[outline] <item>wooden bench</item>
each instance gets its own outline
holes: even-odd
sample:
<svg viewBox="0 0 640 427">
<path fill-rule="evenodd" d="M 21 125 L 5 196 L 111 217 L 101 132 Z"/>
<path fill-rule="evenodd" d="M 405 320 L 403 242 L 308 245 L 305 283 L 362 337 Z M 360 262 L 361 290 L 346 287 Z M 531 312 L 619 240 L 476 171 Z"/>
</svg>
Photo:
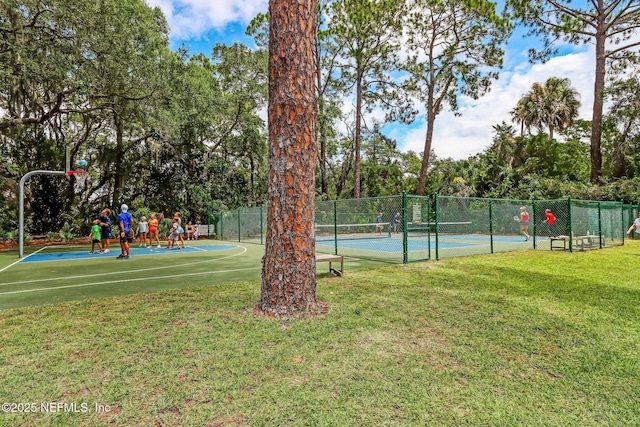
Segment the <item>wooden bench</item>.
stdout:
<svg viewBox="0 0 640 427">
<path fill-rule="evenodd" d="M 315 258 L 316 260 L 316 264 L 322 262 L 329 262 L 329 272 L 337 275 L 342 277 L 344 270 L 344 263 L 343 256 L 341 255 L 319 254 L 316 254 Z M 332 262 L 340 262 L 340 270 L 332 269 Z"/>
<path fill-rule="evenodd" d="M 599 242 L 599 236 L 589 235 L 581 236 L 574 237 L 574 248 L 576 249 L 585 250 L 585 247 L 589 249 L 593 247 Z"/>
<path fill-rule="evenodd" d="M 551 237 L 550 238 L 550 250 L 559 249 L 561 249 L 565 251 L 569 249 L 567 249 L 567 245 L 569 242 L 569 236 L 567 236 L 561 235 L 563 236 Z M 561 242 L 563 246 L 555 245 L 554 245 L 554 242 Z"/>
<path fill-rule="evenodd" d="M 596 247 L 604 246 L 604 238 L 597 235 L 587 235 L 583 236 L 576 236 L 572 238 L 573 242 L 572 249 L 575 250 L 581 250 L 590 249 Z M 554 237 L 550 237 L 550 249 L 552 250 L 557 249 L 568 250 L 567 244 L 568 244 L 571 238 L 565 235 Z M 554 245 L 554 242 L 561 242 L 562 245 L 558 244 Z"/>
</svg>

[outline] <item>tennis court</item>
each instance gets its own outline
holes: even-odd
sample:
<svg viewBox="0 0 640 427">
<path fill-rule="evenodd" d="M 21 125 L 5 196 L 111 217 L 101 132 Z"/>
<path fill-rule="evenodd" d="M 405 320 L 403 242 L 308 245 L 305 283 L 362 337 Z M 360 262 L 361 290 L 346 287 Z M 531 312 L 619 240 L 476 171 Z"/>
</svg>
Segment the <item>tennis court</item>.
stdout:
<svg viewBox="0 0 640 427">
<path fill-rule="evenodd" d="M 441 222 L 437 224 L 430 222 L 409 222 L 405 224 L 383 223 L 343 224 L 315 224 L 317 251 L 352 256 L 358 256 L 394 262 L 406 260 L 418 261 L 444 257 L 463 256 L 484 253 L 529 249 L 533 247 L 533 240 L 526 241 L 523 235 L 518 233 L 500 234 L 493 234 L 476 231 L 478 227 L 471 221 L 460 221 L 456 222 Z M 406 225 L 407 232 L 402 231 Z M 436 228 L 440 231 L 435 233 Z"/>
</svg>

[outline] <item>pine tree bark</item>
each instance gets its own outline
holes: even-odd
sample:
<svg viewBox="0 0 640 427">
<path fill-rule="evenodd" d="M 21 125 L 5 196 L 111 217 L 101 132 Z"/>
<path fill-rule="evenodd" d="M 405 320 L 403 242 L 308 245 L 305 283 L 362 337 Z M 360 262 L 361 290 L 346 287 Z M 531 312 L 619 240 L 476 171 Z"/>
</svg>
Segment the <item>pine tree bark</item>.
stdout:
<svg viewBox="0 0 640 427">
<path fill-rule="evenodd" d="M 269 165 L 266 246 L 263 260 L 261 298 L 256 307 L 261 314 L 278 317 L 310 312 L 317 310 L 315 266 L 315 174 L 317 154 L 316 133 L 317 107 L 314 79 L 315 75 L 314 54 L 316 7 L 316 0 L 269 0 L 270 21 L 269 62 L 269 103 L 268 112 L 269 134 Z"/>
<path fill-rule="evenodd" d="M 599 184 L 601 180 L 602 166 L 602 151 L 601 147 L 602 131 L 602 120 L 604 100 L 604 96 L 606 65 L 606 53 L 605 48 L 606 38 L 599 29 L 595 37 L 596 39 L 596 67 L 594 85 L 594 94 L 590 151 L 591 167 L 591 173 L 590 178 L 592 183 Z M 599 17 L 599 20 L 604 19 Z"/>
</svg>

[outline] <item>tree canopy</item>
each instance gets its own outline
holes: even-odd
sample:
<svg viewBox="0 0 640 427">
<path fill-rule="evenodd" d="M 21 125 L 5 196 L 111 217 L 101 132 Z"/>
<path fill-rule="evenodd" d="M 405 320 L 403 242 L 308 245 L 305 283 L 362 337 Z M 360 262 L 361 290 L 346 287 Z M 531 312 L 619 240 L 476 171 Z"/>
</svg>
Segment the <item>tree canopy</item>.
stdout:
<svg viewBox="0 0 640 427">
<path fill-rule="evenodd" d="M 591 43 L 595 45 L 594 72 L 594 97 L 590 143 L 591 147 L 591 180 L 598 183 L 601 179 L 602 167 L 602 153 L 601 148 L 604 93 L 607 66 L 623 66 L 630 63 L 637 63 L 640 57 L 634 49 L 640 46 L 637 34 L 640 29 L 640 3 L 636 0 L 582 0 L 578 1 L 564 0 L 508 0 L 507 2 L 517 20 L 532 29 L 530 34 L 543 37 L 543 44 L 541 49 L 530 48 L 530 55 L 533 60 L 545 60 L 557 52 L 559 40 L 575 44 Z"/>
</svg>

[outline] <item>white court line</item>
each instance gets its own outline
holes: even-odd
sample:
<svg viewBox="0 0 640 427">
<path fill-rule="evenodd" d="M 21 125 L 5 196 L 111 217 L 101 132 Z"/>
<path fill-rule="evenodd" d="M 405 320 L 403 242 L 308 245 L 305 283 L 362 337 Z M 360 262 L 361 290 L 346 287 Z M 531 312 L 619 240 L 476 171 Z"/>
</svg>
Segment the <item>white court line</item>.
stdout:
<svg viewBox="0 0 640 427">
<path fill-rule="evenodd" d="M 5 267 L 1 269 L 0 268 L 0 272 L 2 272 L 15 265 L 19 263 L 25 259 L 40 252 L 41 251 L 47 248 L 47 246 L 45 246 L 40 249 L 24 257 Z"/>
<path fill-rule="evenodd" d="M 256 267 L 254 268 L 239 269 L 209 272 L 190 273 L 171 275 L 157 277 L 151 277 L 119 280 L 80 284 L 46 288 L 40 288 L 25 290 L 5 292 L 1 292 L 0 295 L 4 295 L 26 293 L 32 292 L 47 291 L 65 289 L 110 284 L 117 284 L 129 282 L 144 281 L 148 280 L 165 279 L 209 274 L 213 274 L 237 272 L 262 269 L 262 267 Z"/>
<path fill-rule="evenodd" d="M 189 246 L 189 248 L 195 249 L 200 251 L 207 252 L 207 250 L 196 246 Z"/>
<path fill-rule="evenodd" d="M 247 252 L 247 248 L 242 246 L 237 245 L 236 247 L 244 249 L 241 252 L 220 258 L 189 263 L 181 263 L 176 265 L 172 265 L 150 268 L 127 271 L 121 271 L 102 273 L 73 276 L 62 278 L 58 277 L 44 279 L 21 281 L 6 283 L 0 283 L 0 286 L 5 286 L 21 284 L 26 284 L 53 281 L 57 281 L 63 279 L 79 279 L 93 277 L 112 275 L 137 273 L 178 267 L 195 265 L 199 264 L 219 261 L 239 256 Z M 118 260 L 117 263 L 126 263 L 126 260 Z"/>
</svg>

